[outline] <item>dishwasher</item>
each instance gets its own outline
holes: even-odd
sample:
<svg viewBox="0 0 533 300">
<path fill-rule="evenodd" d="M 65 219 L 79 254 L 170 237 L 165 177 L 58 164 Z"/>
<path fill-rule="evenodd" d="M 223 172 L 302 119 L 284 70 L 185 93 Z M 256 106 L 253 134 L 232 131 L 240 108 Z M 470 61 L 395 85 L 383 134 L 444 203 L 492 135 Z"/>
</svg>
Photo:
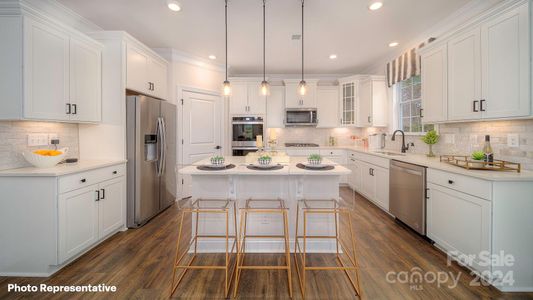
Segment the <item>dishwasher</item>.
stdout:
<svg viewBox="0 0 533 300">
<path fill-rule="evenodd" d="M 390 213 L 402 222 L 410 227 L 421 235 L 426 235 L 426 168 L 418 165 L 403 162 L 395 160 L 391 160 L 390 165 Z"/>
</svg>

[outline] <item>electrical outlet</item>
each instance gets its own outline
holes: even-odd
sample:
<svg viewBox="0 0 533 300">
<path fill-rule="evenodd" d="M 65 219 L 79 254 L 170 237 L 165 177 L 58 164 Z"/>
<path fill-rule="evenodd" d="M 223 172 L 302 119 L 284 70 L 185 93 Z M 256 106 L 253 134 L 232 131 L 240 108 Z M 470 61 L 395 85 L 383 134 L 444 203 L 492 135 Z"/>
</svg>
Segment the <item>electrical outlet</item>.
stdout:
<svg viewBox="0 0 533 300">
<path fill-rule="evenodd" d="M 507 137 L 507 145 L 510 147 L 519 147 L 519 135 L 517 134 L 508 134 Z"/>
<path fill-rule="evenodd" d="M 455 135 L 453 134 L 445 134 L 444 137 L 444 142 L 448 144 L 454 144 L 455 142 Z"/>
<path fill-rule="evenodd" d="M 28 134 L 28 146 L 44 146 L 48 145 L 48 134 Z"/>
<path fill-rule="evenodd" d="M 51 140 L 55 139 L 59 139 L 59 137 L 57 133 L 49 133 L 48 136 L 48 144 L 52 144 L 51 141 Z"/>
</svg>

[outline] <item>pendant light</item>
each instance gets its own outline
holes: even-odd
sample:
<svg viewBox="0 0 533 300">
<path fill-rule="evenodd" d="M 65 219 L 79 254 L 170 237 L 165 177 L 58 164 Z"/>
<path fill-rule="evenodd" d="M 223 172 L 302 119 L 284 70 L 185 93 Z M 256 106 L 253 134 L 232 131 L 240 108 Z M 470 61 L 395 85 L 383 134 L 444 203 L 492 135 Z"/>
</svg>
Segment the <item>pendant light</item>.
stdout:
<svg viewBox="0 0 533 300">
<path fill-rule="evenodd" d="M 307 93 L 307 88 L 306 83 L 304 79 L 304 0 L 301 0 L 301 17 L 302 15 L 301 24 L 301 28 L 302 54 L 301 56 L 302 62 L 301 76 L 301 80 L 298 86 L 298 91 L 299 95 L 303 96 Z"/>
<path fill-rule="evenodd" d="M 266 96 L 269 94 L 269 85 L 268 81 L 266 81 L 266 58 L 265 52 L 266 46 L 266 22 L 265 20 L 266 0 L 263 0 L 263 80 L 260 87 L 261 95 Z"/>
<path fill-rule="evenodd" d="M 228 43 L 227 14 L 228 0 L 225 0 L 225 80 L 223 83 L 223 96 L 227 96 L 231 95 L 231 86 L 229 81 L 228 80 Z"/>
</svg>

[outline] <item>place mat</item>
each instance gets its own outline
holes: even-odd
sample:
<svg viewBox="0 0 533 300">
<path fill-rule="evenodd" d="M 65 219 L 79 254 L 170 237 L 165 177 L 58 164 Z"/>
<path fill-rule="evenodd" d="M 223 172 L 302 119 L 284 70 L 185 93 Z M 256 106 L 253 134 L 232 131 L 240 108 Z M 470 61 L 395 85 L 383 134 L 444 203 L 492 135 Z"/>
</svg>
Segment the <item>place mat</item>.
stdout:
<svg viewBox="0 0 533 300">
<path fill-rule="evenodd" d="M 300 163 L 299 163 L 295 166 L 301 169 L 309 170 L 320 171 L 332 170 L 336 167 L 333 165 L 331 165 L 325 166 L 321 168 L 309 168 L 304 165 Z"/>
<path fill-rule="evenodd" d="M 257 167 L 253 165 L 247 165 L 247 168 L 252 170 L 265 171 L 270 171 L 283 169 L 284 166 L 279 164 L 277 165 L 276 165 L 271 168 L 263 168 Z"/>
<path fill-rule="evenodd" d="M 232 169 L 236 167 L 234 164 L 230 164 L 223 168 L 217 168 L 211 167 L 207 165 L 203 165 L 197 166 L 198 171 L 199 170 L 206 171 L 218 171 Z"/>
</svg>

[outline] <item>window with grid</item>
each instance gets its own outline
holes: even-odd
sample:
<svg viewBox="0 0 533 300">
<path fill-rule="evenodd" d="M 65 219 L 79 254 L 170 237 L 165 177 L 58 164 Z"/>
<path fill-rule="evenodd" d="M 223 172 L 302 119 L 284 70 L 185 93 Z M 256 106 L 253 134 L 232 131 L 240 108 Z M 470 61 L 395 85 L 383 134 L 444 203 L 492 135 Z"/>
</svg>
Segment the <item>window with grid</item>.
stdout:
<svg viewBox="0 0 533 300">
<path fill-rule="evenodd" d="M 343 88 L 342 115 L 342 125 L 351 125 L 355 124 L 355 86 L 353 82 L 350 83 L 342 84 Z"/>
<path fill-rule="evenodd" d="M 421 76 L 414 76 L 406 80 L 402 81 L 397 84 L 397 94 L 398 100 L 398 124 L 400 129 L 407 133 L 423 133 L 434 129 L 434 125 L 428 124 L 423 125 L 421 122 Z"/>
</svg>

